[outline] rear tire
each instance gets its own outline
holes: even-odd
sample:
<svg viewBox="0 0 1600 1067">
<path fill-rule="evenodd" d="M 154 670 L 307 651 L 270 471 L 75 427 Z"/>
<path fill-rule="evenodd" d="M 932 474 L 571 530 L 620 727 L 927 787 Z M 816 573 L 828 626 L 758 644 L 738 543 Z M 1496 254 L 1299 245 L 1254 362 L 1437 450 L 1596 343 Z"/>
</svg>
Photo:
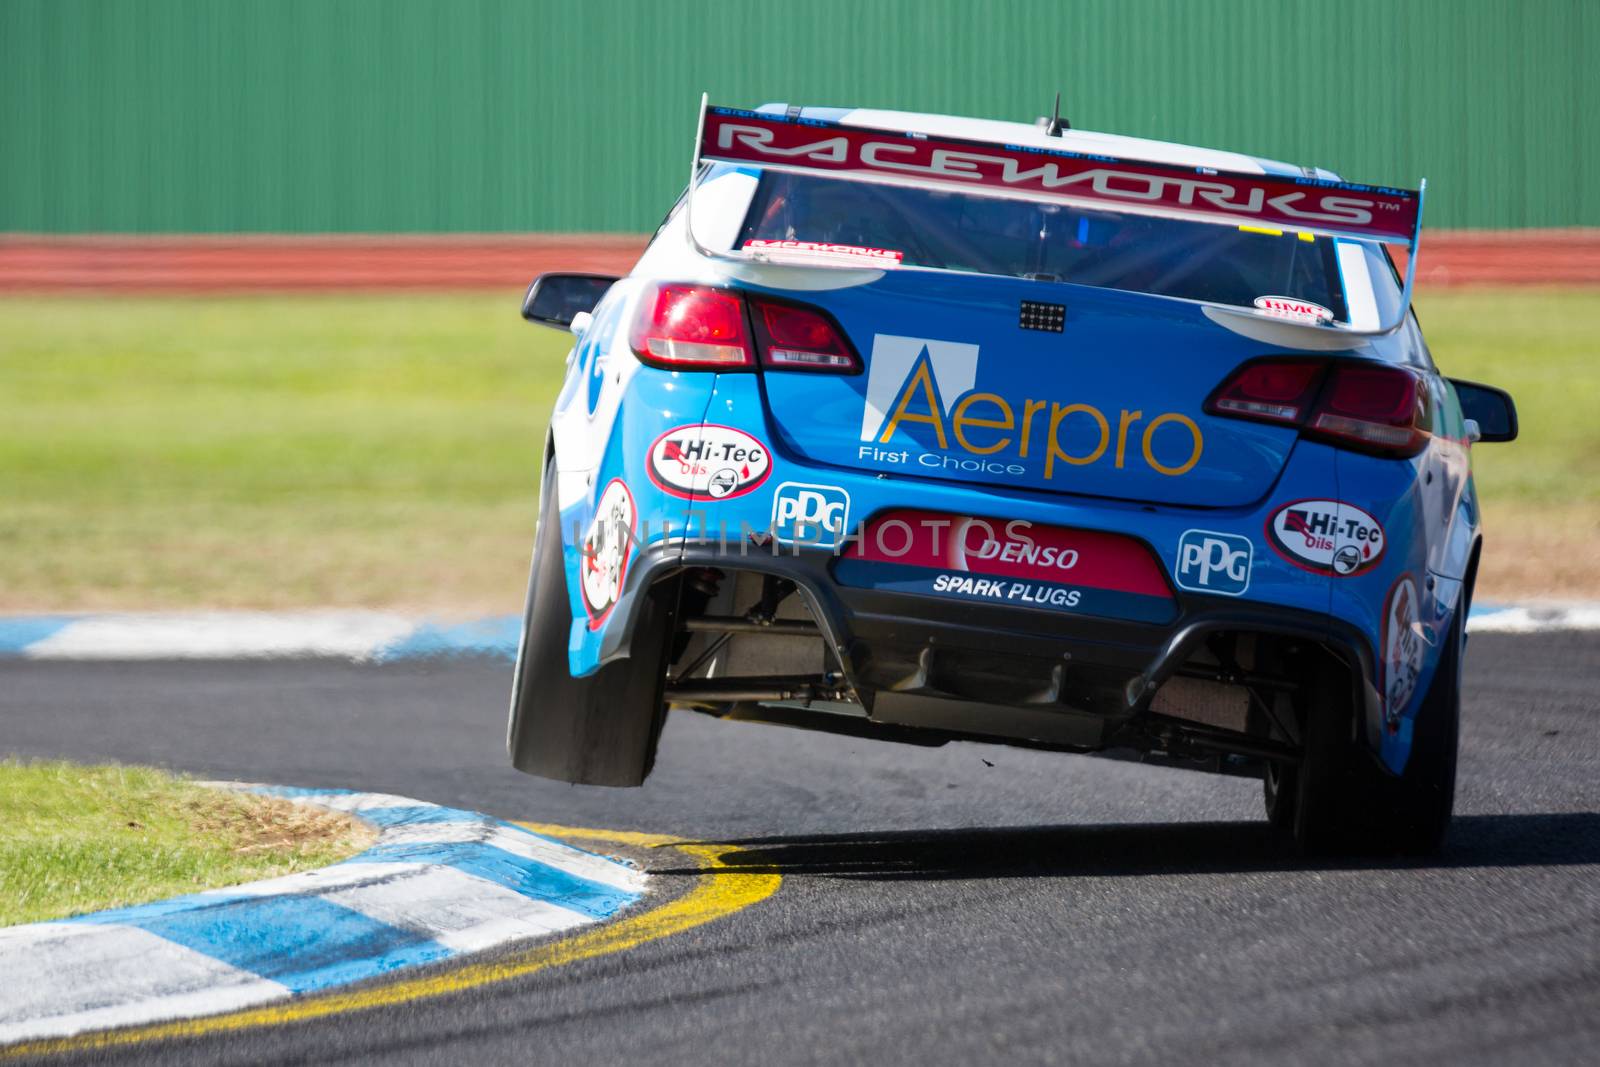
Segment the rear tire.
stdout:
<svg viewBox="0 0 1600 1067">
<path fill-rule="evenodd" d="M 571 676 L 566 648 L 573 619 L 565 574 L 553 458 L 546 467 L 522 633 L 513 682 L 507 745 L 514 767 L 526 773 L 569 783 L 629 787 L 641 785 L 651 771 L 666 711 L 663 695 L 671 611 L 668 586 L 643 593 L 627 658 L 609 663 L 586 677 Z"/>
<path fill-rule="evenodd" d="M 1416 856 L 1431 854 L 1440 847 L 1452 816 L 1458 751 L 1463 640 L 1462 617 L 1459 613 L 1446 638 L 1447 644 L 1415 720 L 1411 755 L 1401 775 L 1388 774 L 1358 740 L 1353 740 L 1353 715 L 1337 684 L 1314 683 L 1304 729 L 1306 753 L 1299 767 L 1283 766 L 1266 783 L 1267 814 L 1274 827 L 1289 833 L 1305 853 L 1338 855 L 1361 854 Z"/>
</svg>

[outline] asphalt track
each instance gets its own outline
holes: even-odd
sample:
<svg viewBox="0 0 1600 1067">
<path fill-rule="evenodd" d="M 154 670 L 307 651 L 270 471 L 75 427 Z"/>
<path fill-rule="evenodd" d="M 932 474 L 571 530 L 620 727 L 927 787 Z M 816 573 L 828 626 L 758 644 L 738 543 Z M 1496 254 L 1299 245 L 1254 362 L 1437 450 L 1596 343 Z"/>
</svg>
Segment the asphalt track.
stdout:
<svg viewBox="0 0 1600 1067">
<path fill-rule="evenodd" d="M 1277 849 L 1266 836 L 1256 784 L 1162 769 L 971 744 L 924 751 L 676 714 L 668 724 L 657 774 L 642 791 L 583 790 L 524 778 L 508 769 L 502 751 L 508 666 L 493 661 L 365 666 L 330 663 L 0 664 L 0 753 L 157 762 L 207 775 L 400 793 L 516 819 L 663 833 L 742 846 L 730 868 L 781 872 L 782 884 L 771 897 L 697 928 L 462 993 L 290 1024 L 51 1058 L 154 1063 L 590 1063 L 1355 1062 L 1594 1062 L 1600 1016 L 1600 633 L 1472 637 L 1458 818 L 1443 856 L 1424 864 L 1309 863 Z M 680 861 L 657 881 L 698 876 Z"/>
</svg>

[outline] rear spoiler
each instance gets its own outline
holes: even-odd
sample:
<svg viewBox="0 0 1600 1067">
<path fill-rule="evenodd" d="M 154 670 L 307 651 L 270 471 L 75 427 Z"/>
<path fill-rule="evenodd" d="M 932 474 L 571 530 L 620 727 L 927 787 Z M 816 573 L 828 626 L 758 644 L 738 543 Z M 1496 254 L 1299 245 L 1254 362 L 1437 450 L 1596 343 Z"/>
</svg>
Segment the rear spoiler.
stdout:
<svg viewBox="0 0 1600 1067">
<path fill-rule="evenodd" d="M 1312 324 L 1230 305 L 1205 304 L 1205 314 L 1221 325 L 1259 339 L 1306 348 L 1351 348 L 1362 339 L 1392 333 L 1404 322 L 1413 292 L 1426 181 L 1415 191 L 1314 178 L 1248 174 L 1132 160 L 1067 151 L 851 126 L 832 121 L 711 106 L 703 95 L 685 212 L 688 241 L 699 255 L 742 264 L 780 262 L 763 253 L 716 251 L 703 247 L 694 234 L 691 211 L 694 190 L 703 163 L 718 162 L 920 188 L 1055 203 L 1232 226 L 1247 225 L 1328 236 L 1407 244 L 1409 253 L 1400 309 L 1394 321 L 1367 332 L 1336 324 Z M 841 269 L 816 263 L 808 269 Z"/>
</svg>

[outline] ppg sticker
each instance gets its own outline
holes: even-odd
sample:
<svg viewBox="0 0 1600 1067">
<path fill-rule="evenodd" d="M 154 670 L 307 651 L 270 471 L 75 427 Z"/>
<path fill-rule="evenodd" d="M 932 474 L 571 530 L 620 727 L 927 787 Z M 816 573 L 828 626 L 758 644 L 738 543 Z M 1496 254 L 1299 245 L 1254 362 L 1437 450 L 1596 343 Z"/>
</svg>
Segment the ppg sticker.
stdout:
<svg viewBox="0 0 1600 1067">
<path fill-rule="evenodd" d="M 1385 534 L 1382 526 L 1373 516 L 1353 505 L 1331 500 L 1304 500 L 1281 506 L 1267 523 L 1267 533 L 1275 550 L 1287 560 L 1307 570 L 1340 577 L 1355 576 L 1371 570 L 1381 560 L 1385 546 Z"/>
<path fill-rule="evenodd" d="M 848 529 L 850 502 L 849 493 L 841 487 L 787 482 L 779 485 L 774 493 L 771 532 L 780 541 L 788 543 L 797 542 L 822 548 L 837 548 Z"/>
<path fill-rule="evenodd" d="M 1235 534 L 1203 530 L 1188 530 L 1181 536 L 1178 548 L 1178 563 L 1175 575 L 1177 585 L 1183 589 L 1196 592 L 1233 596 L 1243 595 L 1248 590 L 1253 559 L 1253 547 L 1249 538 Z"/>
<path fill-rule="evenodd" d="M 580 562 L 580 586 L 585 608 L 590 618 L 590 629 L 598 629 L 619 598 L 634 537 L 636 514 L 633 497 L 621 479 L 613 479 L 601 494 L 594 517 L 584 538 Z"/>
<path fill-rule="evenodd" d="M 706 497 L 712 500 L 730 499 L 751 492 L 765 481 L 771 469 L 770 452 L 762 442 L 745 432 L 731 427 L 707 424 L 676 427 L 659 436 L 650 447 L 647 466 L 650 479 L 665 492 L 680 497 Z"/>
</svg>

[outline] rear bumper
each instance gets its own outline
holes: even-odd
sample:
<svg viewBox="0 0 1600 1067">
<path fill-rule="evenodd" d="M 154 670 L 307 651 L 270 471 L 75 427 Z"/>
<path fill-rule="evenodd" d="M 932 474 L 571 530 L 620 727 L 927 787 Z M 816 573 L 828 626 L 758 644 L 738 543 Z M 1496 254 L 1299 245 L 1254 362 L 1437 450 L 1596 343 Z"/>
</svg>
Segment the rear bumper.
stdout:
<svg viewBox="0 0 1600 1067">
<path fill-rule="evenodd" d="M 1354 626 L 1321 613 L 1275 604 L 1178 592 L 1176 620 L 1157 625 L 839 585 L 830 574 L 835 555 L 825 550 L 749 546 L 744 555 L 712 545 L 670 542 L 644 549 L 631 584 L 638 591 L 684 570 L 701 567 L 768 574 L 795 582 L 871 720 L 889 725 L 933 730 L 953 735 L 1021 740 L 1092 751 L 1113 744 L 1123 728 L 1147 713 L 1156 691 L 1216 633 L 1251 633 L 1302 639 L 1332 651 L 1352 670 L 1369 724 L 1380 721 L 1378 673 L 1371 645 Z M 626 647 L 629 616 L 607 629 L 613 654 Z"/>
</svg>

